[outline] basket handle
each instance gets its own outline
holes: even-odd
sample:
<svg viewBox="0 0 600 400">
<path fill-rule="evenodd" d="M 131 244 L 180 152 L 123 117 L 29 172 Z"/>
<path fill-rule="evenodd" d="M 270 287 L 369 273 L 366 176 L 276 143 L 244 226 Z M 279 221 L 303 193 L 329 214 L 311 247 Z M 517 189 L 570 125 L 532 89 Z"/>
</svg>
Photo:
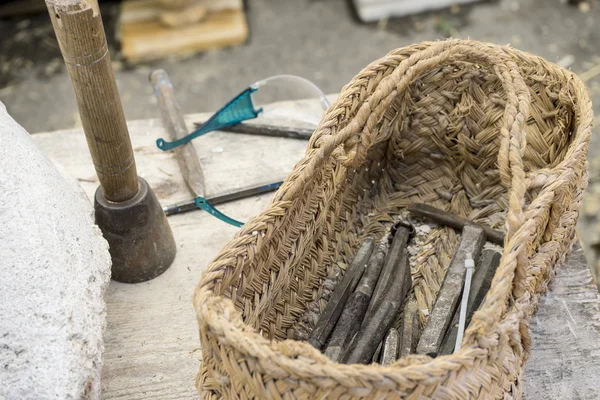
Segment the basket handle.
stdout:
<svg viewBox="0 0 600 400">
<path fill-rule="evenodd" d="M 492 287 L 488 296 L 495 304 L 486 304 L 486 308 L 494 309 L 492 313 L 501 314 L 511 292 L 518 298 L 525 293 L 525 280 L 528 261 L 526 252 L 527 236 L 522 233 L 513 238 L 524 222 L 523 211 L 526 183 L 523 160 L 526 144 L 524 127 L 529 115 L 530 94 L 517 65 L 506 51 L 495 46 L 482 43 L 455 39 L 416 46 L 412 54 L 406 58 L 406 51 L 401 49 L 370 65 L 348 84 L 324 117 L 312 137 L 305 157 L 296 168 L 276 196 L 277 200 L 292 201 L 301 194 L 305 185 L 320 167 L 332 157 L 347 168 L 357 168 L 363 164 L 370 148 L 375 144 L 388 139 L 391 133 L 381 137 L 374 137 L 373 131 L 392 101 L 404 92 L 417 77 L 442 64 L 457 61 L 480 63 L 493 70 L 500 80 L 507 98 L 500 130 L 501 139 L 498 159 L 501 181 L 509 190 L 509 205 L 504 255 L 498 274 L 504 274 L 503 284 Z M 377 77 L 390 67 L 395 69 L 383 79 Z M 332 131 L 344 121 L 349 122 L 333 135 Z M 369 85 L 372 80 L 381 79 L 379 83 Z M 489 324 L 486 328 L 494 329 Z"/>
<path fill-rule="evenodd" d="M 385 137 L 374 137 L 372 132 L 393 100 L 404 92 L 418 76 L 442 64 L 455 61 L 476 61 L 493 69 L 500 80 L 507 95 L 507 100 L 503 118 L 504 124 L 501 128 L 501 140 L 498 162 L 502 182 L 508 189 L 515 189 L 514 198 L 524 195 L 524 175 L 522 158 L 526 145 L 525 135 L 523 129 L 529 113 L 529 93 L 517 66 L 503 50 L 478 42 L 455 39 L 432 43 L 408 56 L 393 52 L 382 59 L 370 65 L 346 86 L 334 104 L 330 108 L 313 134 L 307 151 L 307 155 L 301 162 L 304 166 L 302 173 L 297 175 L 294 180 L 288 179 L 287 190 L 280 191 L 282 200 L 293 200 L 301 191 L 305 183 L 310 180 L 316 170 L 332 156 L 347 168 L 356 168 L 362 165 L 370 148 L 375 144 L 388 139 L 390 134 Z M 391 66 L 396 69 L 376 85 L 369 87 L 369 81 Z M 340 130 L 332 136 L 331 131 L 343 121 L 350 121 Z M 510 223 L 509 234 L 517 229 L 518 224 Z M 355 101 L 362 98 L 357 108 Z M 370 93 L 364 94 L 365 89 L 370 89 Z"/>
</svg>

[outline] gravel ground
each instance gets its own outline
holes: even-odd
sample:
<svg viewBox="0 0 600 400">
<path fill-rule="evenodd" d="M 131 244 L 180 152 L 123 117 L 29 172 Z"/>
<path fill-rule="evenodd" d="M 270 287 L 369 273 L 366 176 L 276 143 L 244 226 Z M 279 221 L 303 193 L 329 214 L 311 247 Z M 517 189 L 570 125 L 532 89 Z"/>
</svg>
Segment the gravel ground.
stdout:
<svg viewBox="0 0 600 400">
<path fill-rule="evenodd" d="M 488 1 L 410 17 L 382 21 L 372 24 L 359 24 L 348 2 L 344 0 L 289 0 L 285 1 L 249 0 L 248 14 L 251 36 L 247 44 L 233 48 L 210 52 L 183 59 L 172 59 L 131 66 L 120 60 L 115 36 L 118 6 L 109 4 L 102 7 L 118 82 L 127 120 L 156 117 L 158 112 L 148 77 L 153 68 L 162 67 L 168 71 L 183 109 L 187 113 L 214 110 L 251 83 L 269 76 L 282 73 L 297 74 L 313 80 L 327 93 L 339 91 L 361 68 L 395 48 L 420 41 L 452 36 L 512 45 L 568 67 L 584 75 L 597 112 L 600 116 L 600 0 L 589 0 L 578 6 L 566 4 L 566 0 L 510 0 Z M 31 133 L 72 127 L 80 124 L 73 93 L 46 14 L 23 20 L 0 20 L 0 101 L 6 104 L 9 113 Z M 596 212 L 582 218 L 581 228 L 584 238 L 596 232 Z M 589 155 L 593 160 L 600 155 L 600 138 L 596 129 Z M 600 193 L 600 188 L 591 187 L 590 193 Z M 590 197 L 589 203 L 596 203 L 596 195 Z"/>
</svg>

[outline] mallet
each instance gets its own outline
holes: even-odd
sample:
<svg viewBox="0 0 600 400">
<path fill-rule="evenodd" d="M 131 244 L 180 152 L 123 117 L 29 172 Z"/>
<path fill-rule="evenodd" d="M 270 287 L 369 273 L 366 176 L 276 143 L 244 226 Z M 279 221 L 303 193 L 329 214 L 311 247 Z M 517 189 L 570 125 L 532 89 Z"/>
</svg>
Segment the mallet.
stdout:
<svg viewBox="0 0 600 400">
<path fill-rule="evenodd" d="M 100 184 L 95 196 L 95 219 L 109 245 L 112 262 L 112 278 L 118 281 L 130 283 L 143 282 L 154 278 L 167 270 L 175 257 L 176 249 L 173 235 L 158 200 L 145 180 L 137 176 L 136 165 L 127 126 L 113 72 L 104 29 L 97 0 L 45 0 L 63 57 L 74 88 L 84 132 Z"/>
</svg>

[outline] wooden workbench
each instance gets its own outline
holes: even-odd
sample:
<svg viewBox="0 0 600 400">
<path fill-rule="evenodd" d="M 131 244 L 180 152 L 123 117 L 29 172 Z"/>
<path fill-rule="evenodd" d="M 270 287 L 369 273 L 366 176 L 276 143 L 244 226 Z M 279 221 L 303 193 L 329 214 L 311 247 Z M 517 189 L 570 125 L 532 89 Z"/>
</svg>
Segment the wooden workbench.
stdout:
<svg viewBox="0 0 600 400">
<path fill-rule="evenodd" d="M 225 224 L 204 212 L 197 211 L 169 217 L 178 247 L 178 253 L 174 263 L 167 272 L 150 282 L 132 285 L 112 281 L 105 296 L 108 307 L 102 390 L 104 399 L 177 399 L 198 398 L 193 382 L 201 357 L 195 314 L 192 305 L 192 293 L 204 269 L 221 248 L 232 238 L 237 228 Z M 600 391 L 600 298 L 580 248 L 570 254 L 564 266 L 560 268 L 547 296 L 541 300 L 540 309 L 531 324 L 533 332 L 533 350 L 524 375 L 524 397 L 528 399 L 596 399 Z M 204 171 L 208 195 L 257 183 L 275 182 L 286 176 L 304 153 L 306 142 L 289 139 L 270 138 L 213 132 L 194 141 Z M 146 179 L 164 205 L 191 198 L 173 154 L 159 150 L 155 145 L 156 139 L 166 135 L 159 120 L 130 121 L 129 127 L 140 175 Z M 77 179 L 91 200 L 98 183 L 82 132 L 80 128 L 33 135 L 35 141 L 41 149 Z M 218 208 L 229 216 L 244 221 L 267 206 L 270 194 L 222 205 Z M 195 115 L 186 117 L 191 129 L 193 122 L 205 120 L 208 115 Z"/>
</svg>

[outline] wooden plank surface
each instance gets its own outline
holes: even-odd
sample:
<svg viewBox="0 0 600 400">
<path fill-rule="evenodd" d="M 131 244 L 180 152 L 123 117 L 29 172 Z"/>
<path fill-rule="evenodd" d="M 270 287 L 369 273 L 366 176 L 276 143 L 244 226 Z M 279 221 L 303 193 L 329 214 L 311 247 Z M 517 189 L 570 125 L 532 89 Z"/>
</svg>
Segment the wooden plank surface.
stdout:
<svg viewBox="0 0 600 400">
<path fill-rule="evenodd" d="M 525 367 L 524 382 L 524 393 L 526 398 L 531 399 L 559 400 L 566 399 L 600 399 L 600 297 L 595 283 L 592 277 L 582 249 L 578 244 L 567 257 L 563 266 L 556 270 L 556 274 L 548 292 L 540 301 L 539 308 L 531 323 L 533 346 L 531 356 Z"/>
<path fill-rule="evenodd" d="M 173 265 L 166 273 L 150 282 L 133 285 L 111 282 L 105 297 L 108 309 L 102 386 L 104 399 L 178 399 L 197 398 L 194 380 L 201 356 L 196 321 L 191 299 L 194 288 L 207 264 L 238 230 L 200 211 L 169 217 L 178 247 L 178 253 Z M 600 308 L 600 300 L 581 250 L 577 249 L 558 272 L 547 296 L 542 299 L 538 313 L 532 321 L 533 349 L 524 377 L 524 397 L 528 399 L 593 399 L 600 390 Z M 205 175 L 208 196 L 227 189 L 278 180 L 288 174 L 304 152 L 306 141 L 213 132 L 194 141 Z M 157 120 L 130 121 L 129 125 L 139 173 L 150 183 L 163 205 L 191 198 L 190 194 L 181 176 L 177 162 L 172 153 L 159 151 L 154 140 L 165 135 L 161 122 Z M 80 129 L 32 135 L 39 147 L 78 180 L 91 199 L 98 184 L 83 133 Z M 272 195 L 263 195 L 218 207 L 225 213 L 243 221 L 266 207 Z M 190 130 L 193 122 L 206 120 L 206 113 L 186 117 Z M 311 108 L 305 104 L 294 104 L 295 111 L 305 114 Z M 282 125 L 291 125 L 288 120 Z"/>
<path fill-rule="evenodd" d="M 112 281 L 105 296 L 108 309 L 102 387 L 104 399 L 184 399 L 197 397 L 194 380 L 201 356 L 195 315 L 192 304 L 192 294 L 202 272 L 216 254 L 233 236 L 237 229 L 201 211 L 168 217 L 179 249 L 175 261 L 167 272 L 150 282 L 132 285 Z M 304 153 L 307 142 L 299 140 L 261 137 L 213 132 L 194 141 L 204 170 L 208 195 L 232 188 L 271 181 L 275 182 L 287 176 Z M 177 162 L 172 153 L 159 150 L 155 144 L 157 138 L 166 136 L 159 119 L 130 122 L 129 127 L 139 172 L 155 191 L 161 203 L 165 205 L 192 198 L 182 178 Z M 98 184 L 83 133 L 80 129 L 37 134 L 32 136 L 40 148 L 78 180 L 91 200 Z M 219 210 L 232 217 L 243 221 L 267 207 L 271 194 L 251 198 L 219 206 Z M 194 121 L 203 121 L 208 115 L 186 117 L 190 130 Z"/>
</svg>

